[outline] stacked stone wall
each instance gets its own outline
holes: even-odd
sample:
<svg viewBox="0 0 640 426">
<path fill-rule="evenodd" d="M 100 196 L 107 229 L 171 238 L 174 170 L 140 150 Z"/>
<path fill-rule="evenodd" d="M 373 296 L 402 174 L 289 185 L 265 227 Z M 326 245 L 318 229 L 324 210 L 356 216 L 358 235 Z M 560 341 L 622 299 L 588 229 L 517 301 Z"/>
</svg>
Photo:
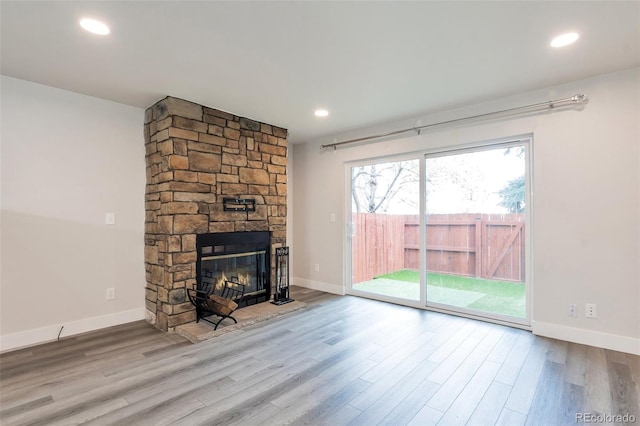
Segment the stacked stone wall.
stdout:
<svg viewBox="0 0 640 426">
<path fill-rule="evenodd" d="M 196 235 L 204 233 L 253 231 L 271 231 L 272 265 L 274 248 L 286 244 L 287 184 L 287 130 L 169 96 L 148 109 L 145 115 L 146 169 L 147 173 L 145 235 L 146 300 L 147 318 L 160 329 L 170 332 L 175 326 L 195 320 L 195 312 L 187 298 L 185 289 L 196 284 Z M 253 198 L 257 204 L 254 212 L 231 212 L 223 210 L 223 197 Z"/>
</svg>

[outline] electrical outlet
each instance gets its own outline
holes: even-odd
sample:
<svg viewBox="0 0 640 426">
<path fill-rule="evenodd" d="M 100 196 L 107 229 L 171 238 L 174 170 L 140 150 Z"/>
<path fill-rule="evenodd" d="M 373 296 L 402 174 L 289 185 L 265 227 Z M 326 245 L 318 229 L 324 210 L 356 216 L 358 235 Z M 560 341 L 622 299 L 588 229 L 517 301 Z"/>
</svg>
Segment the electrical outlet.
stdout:
<svg viewBox="0 0 640 426">
<path fill-rule="evenodd" d="M 315 272 L 319 272 L 320 270 L 320 266 L 319 264 L 315 264 L 314 267 Z"/>
<path fill-rule="evenodd" d="M 568 307 L 568 316 L 571 317 L 577 317 L 577 305 L 575 304 L 569 304 Z"/>
<path fill-rule="evenodd" d="M 111 212 L 107 212 L 106 214 L 105 212 L 105 224 L 110 225 L 115 225 L 116 222 L 115 213 Z"/>
<path fill-rule="evenodd" d="M 115 298 L 115 288 L 107 288 L 106 291 L 106 300 L 114 300 Z"/>
<path fill-rule="evenodd" d="M 587 303 L 585 306 L 585 316 L 588 318 L 597 318 L 597 305 L 595 304 L 591 304 Z"/>
</svg>

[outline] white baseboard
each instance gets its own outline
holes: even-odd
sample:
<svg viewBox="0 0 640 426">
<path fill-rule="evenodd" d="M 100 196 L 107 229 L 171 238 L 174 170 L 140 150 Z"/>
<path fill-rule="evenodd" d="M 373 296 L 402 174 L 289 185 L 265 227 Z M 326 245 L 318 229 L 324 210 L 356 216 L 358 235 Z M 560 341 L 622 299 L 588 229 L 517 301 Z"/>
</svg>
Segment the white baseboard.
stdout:
<svg viewBox="0 0 640 426">
<path fill-rule="evenodd" d="M 0 352 L 3 352 L 56 340 L 59 332 L 61 338 L 75 335 L 95 330 L 145 319 L 145 307 L 124 311 L 63 323 L 54 324 L 44 327 L 32 329 L 0 336 Z M 60 334 L 61 327 L 64 327 L 61 332 Z"/>
<path fill-rule="evenodd" d="M 597 347 L 633 354 L 640 355 L 640 339 L 624 336 L 616 335 L 589 330 L 547 323 L 534 321 L 532 323 L 532 330 L 533 334 L 587 345 Z"/>
<path fill-rule="evenodd" d="M 321 291 L 334 294 L 342 295 L 346 294 L 343 286 L 334 284 L 311 280 L 296 277 L 292 277 L 292 284 L 298 286 L 302 287 Z"/>
</svg>

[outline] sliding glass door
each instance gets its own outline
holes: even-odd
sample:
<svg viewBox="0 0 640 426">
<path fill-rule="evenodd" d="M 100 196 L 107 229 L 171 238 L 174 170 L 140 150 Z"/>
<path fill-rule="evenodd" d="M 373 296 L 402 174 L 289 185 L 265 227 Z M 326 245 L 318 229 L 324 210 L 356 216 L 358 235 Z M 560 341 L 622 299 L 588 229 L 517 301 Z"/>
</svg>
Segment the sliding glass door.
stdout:
<svg viewBox="0 0 640 426">
<path fill-rule="evenodd" d="M 527 144 L 496 145 L 461 151 L 428 154 L 425 159 L 426 229 L 427 305 L 501 318 L 509 317 L 521 320 L 526 319 L 526 240 L 525 236 L 527 199 L 526 194 Z"/>
<path fill-rule="evenodd" d="M 351 210 L 349 237 L 351 293 L 416 306 L 424 306 L 522 324 L 528 324 L 527 299 L 527 262 L 529 191 L 529 140 L 479 146 L 467 149 L 427 153 L 417 158 L 352 165 L 348 166 Z"/>
<path fill-rule="evenodd" d="M 367 295 L 420 302 L 419 264 L 420 160 L 414 159 L 380 162 L 350 167 L 351 209 L 351 269 L 352 289 Z"/>
</svg>

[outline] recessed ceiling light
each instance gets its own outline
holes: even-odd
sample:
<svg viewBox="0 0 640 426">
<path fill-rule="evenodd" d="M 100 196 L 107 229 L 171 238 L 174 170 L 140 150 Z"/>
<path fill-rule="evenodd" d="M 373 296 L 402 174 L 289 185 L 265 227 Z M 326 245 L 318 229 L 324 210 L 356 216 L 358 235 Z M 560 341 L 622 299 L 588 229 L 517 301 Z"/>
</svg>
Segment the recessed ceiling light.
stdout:
<svg viewBox="0 0 640 426">
<path fill-rule="evenodd" d="M 79 21 L 82 28 L 89 32 L 100 35 L 106 35 L 110 33 L 110 29 L 107 25 L 100 21 L 88 18 L 85 18 Z"/>
<path fill-rule="evenodd" d="M 328 111 L 324 109 L 319 109 L 314 112 L 315 116 L 320 117 L 325 117 L 329 115 Z"/>
<path fill-rule="evenodd" d="M 553 39 L 550 44 L 551 47 L 563 47 L 571 44 L 578 40 L 579 36 L 576 32 L 572 32 L 570 33 L 566 33 L 558 36 Z"/>
</svg>

